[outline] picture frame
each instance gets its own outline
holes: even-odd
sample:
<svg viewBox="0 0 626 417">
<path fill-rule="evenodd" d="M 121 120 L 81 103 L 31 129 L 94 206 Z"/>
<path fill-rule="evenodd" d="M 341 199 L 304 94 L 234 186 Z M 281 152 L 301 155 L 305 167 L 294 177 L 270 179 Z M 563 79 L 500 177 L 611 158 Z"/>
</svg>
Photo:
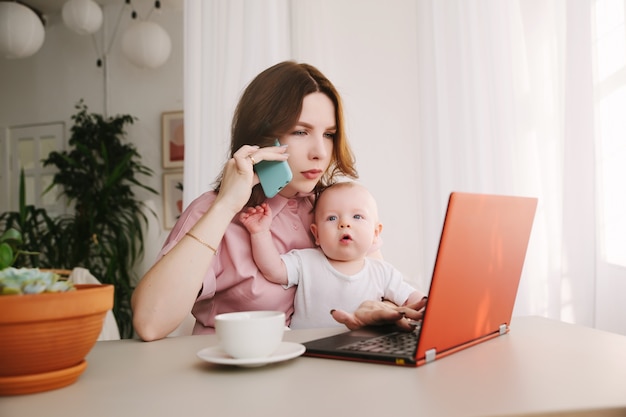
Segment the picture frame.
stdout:
<svg viewBox="0 0 626 417">
<path fill-rule="evenodd" d="M 177 171 L 175 172 L 167 172 L 163 174 L 163 224 L 165 229 L 172 229 L 182 212 L 183 196 L 183 171 Z"/>
<path fill-rule="evenodd" d="M 162 164 L 164 169 L 173 168 L 182 168 L 184 165 L 184 111 L 162 112 L 161 119 L 162 151 Z"/>
</svg>

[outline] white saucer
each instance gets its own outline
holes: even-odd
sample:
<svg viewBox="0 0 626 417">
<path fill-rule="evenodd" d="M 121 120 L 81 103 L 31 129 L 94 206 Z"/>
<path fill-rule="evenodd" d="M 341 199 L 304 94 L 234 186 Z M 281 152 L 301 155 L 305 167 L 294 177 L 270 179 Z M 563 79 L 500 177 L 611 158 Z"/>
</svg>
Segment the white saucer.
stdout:
<svg viewBox="0 0 626 417">
<path fill-rule="evenodd" d="M 201 359 L 211 363 L 227 365 L 232 365 L 244 367 L 259 367 L 271 363 L 285 361 L 300 356 L 305 352 L 305 348 L 302 344 L 289 342 L 282 342 L 276 351 L 268 357 L 259 358 L 239 359 L 233 358 L 227 354 L 218 346 L 214 346 L 203 349 L 197 352 L 197 356 Z"/>
</svg>

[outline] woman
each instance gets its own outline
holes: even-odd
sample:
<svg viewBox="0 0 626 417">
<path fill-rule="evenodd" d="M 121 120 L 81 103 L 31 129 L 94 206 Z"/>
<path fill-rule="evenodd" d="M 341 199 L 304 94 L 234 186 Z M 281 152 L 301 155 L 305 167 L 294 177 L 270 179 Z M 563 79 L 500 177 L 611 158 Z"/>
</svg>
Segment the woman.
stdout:
<svg viewBox="0 0 626 417">
<path fill-rule="evenodd" d="M 330 81 L 313 66 L 288 61 L 280 63 L 262 72 L 248 86 L 241 97 L 232 122 L 231 157 L 226 163 L 215 190 L 206 193 L 194 200 L 181 216 L 167 239 L 156 263 L 146 274 L 134 292 L 132 300 L 135 331 L 144 341 L 164 338 L 179 325 L 191 310 L 196 318 L 194 334 L 213 333 L 214 316 L 223 312 L 247 310 L 281 310 L 289 317 L 293 311 L 294 289 L 285 290 L 279 285 L 271 283 L 262 276 L 253 260 L 249 234 L 238 219 L 238 213 L 245 207 L 268 202 L 274 214 L 271 230 L 280 252 L 315 246 L 308 229 L 312 221 L 312 200 L 316 191 L 334 181 L 337 176 L 357 177 L 353 156 L 345 136 L 342 104 L 338 93 Z M 418 319 L 421 314 L 410 308 L 390 306 L 377 302 L 367 302 L 354 314 L 337 310 L 332 313 L 335 319 L 351 328 L 383 321 L 399 321 L 405 327 L 402 317 Z M 273 198 L 266 199 L 252 166 L 262 160 L 287 161 L 293 175 L 292 181 Z M 272 146 L 276 137 L 282 146 Z M 372 256 L 380 256 L 375 247 Z"/>
</svg>

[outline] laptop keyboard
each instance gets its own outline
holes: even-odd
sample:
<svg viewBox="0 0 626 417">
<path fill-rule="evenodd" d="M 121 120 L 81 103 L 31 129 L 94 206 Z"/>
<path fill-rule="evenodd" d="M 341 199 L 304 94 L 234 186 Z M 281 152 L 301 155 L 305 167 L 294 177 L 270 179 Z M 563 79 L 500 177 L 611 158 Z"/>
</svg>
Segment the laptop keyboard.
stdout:
<svg viewBox="0 0 626 417">
<path fill-rule="evenodd" d="M 416 348 L 420 330 L 420 326 L 417 326 L 415 330 L 411 332 L 407 332 L 399 331 L 365 340 L 358 341 L 341 347 L 340 350 L 344 350 L 360 352 L 375 353 L 403 356 L 412 356 Z"/>
</svg>

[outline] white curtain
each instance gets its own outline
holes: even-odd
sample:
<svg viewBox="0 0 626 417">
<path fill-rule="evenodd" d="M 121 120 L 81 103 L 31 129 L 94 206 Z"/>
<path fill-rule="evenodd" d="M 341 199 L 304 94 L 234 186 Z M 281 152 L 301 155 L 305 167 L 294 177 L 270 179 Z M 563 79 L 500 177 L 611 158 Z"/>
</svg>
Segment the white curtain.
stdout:
<svg viewBox="0 0 626 417">
<path fill-rule="evenodd" d="M 595 237 L 593 185 L 594 172 L 593 108 L 590 37 L 590 3 L 586 1 L 569 2 L 561 1 L 524 0 L 520 1 L 445 1 L 419 2 L 420 122 L 424 178 L 422 194 L 443 202 L 446 194 L 454 189 L 537 196 L 540 202 L 516 307 L 516 314 L 538 314 L 588 325 L 594 325 L 594 293 Z M 427 220 L 444 209 L 431 204 L 423 209 L 431 211 L 424 217 L 426 234 L 433 235 L 439 231 Z"/>
<path fill-rule="evenodd" d="M 229 124 L 235 104 L 243 87 L 257 72 L 282 59 L 295 59 L 316 65 L 335 83 L 345 101 L 348 126 L 361 178 L 378 199 L 384 227 L 384 256 L 421 287 L 427 290 L 449 192 L 464 191 L 536 196 L 540 201 L 515 310 L 516 315 L 534 314 L 626 333 L 624 319 L 605 326 L 596 322 L 598 309 L 607 307 L 598 291 L 598 282 L 604 282 L 597 273 L 594 93 L 592 70 L 592 0 L 567 1 L 563 0 L 396 0 L 388 3 L 375 0 L 212 0 L 186 0 L 185 108 L 186 114 L 185 203 L 206 190 L 221 168 L 229 144 Z"/>
</svg>

